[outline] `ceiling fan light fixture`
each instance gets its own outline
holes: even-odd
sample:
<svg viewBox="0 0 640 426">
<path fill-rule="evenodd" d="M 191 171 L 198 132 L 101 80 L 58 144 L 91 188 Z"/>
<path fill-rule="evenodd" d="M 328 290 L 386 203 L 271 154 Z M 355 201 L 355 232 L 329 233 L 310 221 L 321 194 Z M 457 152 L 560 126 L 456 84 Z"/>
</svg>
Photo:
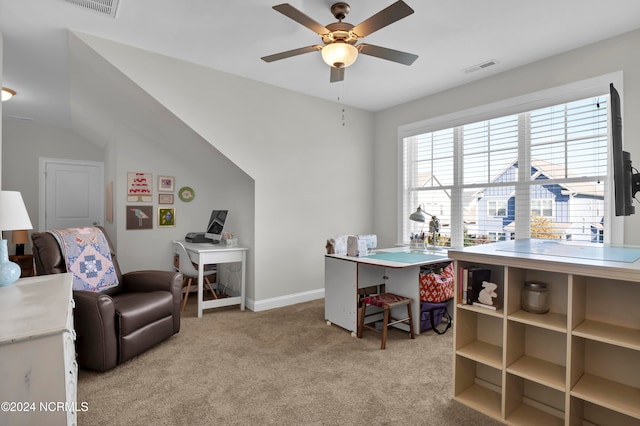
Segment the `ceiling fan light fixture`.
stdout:
<svg viewBox="0 0 640 426">
<path fill-rule="evenodd" d="M 330 66 L 343 67 L 347 67 L 351 65 L 356 61 L 358 54 L 357 48 L 350 44 L 342 42 L 333 42 L 335 43 L 328 44 L 323 47 L 321 53 L 324 61 Z"/>
<path fill-rule="evenodd" d="M 7 101 L 13 97 L 15 94 L 16 96 L 16 91 L 6 87 L 2 87 L 1 101 Z"/>
</svg>

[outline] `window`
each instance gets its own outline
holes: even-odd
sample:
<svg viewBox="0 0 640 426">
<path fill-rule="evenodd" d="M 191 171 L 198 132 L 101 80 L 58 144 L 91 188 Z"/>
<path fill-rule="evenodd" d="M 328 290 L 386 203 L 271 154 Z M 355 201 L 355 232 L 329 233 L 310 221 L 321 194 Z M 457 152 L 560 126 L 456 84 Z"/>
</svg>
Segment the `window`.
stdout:
<svg viewBox="0 0 640 426">
<path fill-rule="evenodd" d="M 576 241 L 602 242 L 605 219 L 605 185 L 607 181 L 608 129 L 607 114 L 608 94 L 433 131 L 426 131 L 402 138 L 402 182 L 401 243 L 409 243 L 409 235 L 422 231 L 424 224 L 410 221 L 409 216 L 419 205 L 431 215 L 437 215 L 442 223 L 438 245 L 450 245 L 452 241 L 460 241 L 465 245 L 522 237 L 570 239 Z"/>
<path fill-rule="evenodd" d="M 488 206 L 488 216 L 503 216 L 503 217 L 507 215 L 507 200 L 499 200 L 491 201 L 491 200 L 487 202 Z"/>
<path fill-rule="evenodd" d="M 552 213 L 553 205 L 553 199 L 538 199 L 534 200 L 531 200 L 531 217 L 553 217 L 553 211 Z"/>
<path fill-rule="evenodd" d="M 506 239 L 506 233 L 502 232 L 494 232 L 490 231 L 489 234 L 489 240 L 492 241 L 505 241 Z"/>
</svg>

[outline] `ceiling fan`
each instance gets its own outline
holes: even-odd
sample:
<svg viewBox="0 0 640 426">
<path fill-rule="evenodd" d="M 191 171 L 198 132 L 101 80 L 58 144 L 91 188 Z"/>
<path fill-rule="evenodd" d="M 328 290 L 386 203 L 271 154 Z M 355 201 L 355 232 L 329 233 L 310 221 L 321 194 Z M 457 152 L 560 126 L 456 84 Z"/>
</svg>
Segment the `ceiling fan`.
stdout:
<svg viewBox="0 0 640 426">
<path fill-rule="evenodd" d="M 275 10 L 315 32 L 322 37 L 323 45 L 313 45 L 262 57 L 265 62 L 271 62 L 310 52 L 321 51 L 323 59 L 331 67 L 330 82 L 336 82 L 344 80 L 344 69 L 354 63 L 359 53 L 407 65 L 411 65 L 418 57 L 417 55 L 365 43 L 355 44 L 366 36 L 415 12 L 403 0 L 396 2 L 355 26 L 343 21 L 350 11 L 350 6 L 342 1 L 331 5 L 331 12 L 339 22 L 329 24 L 325 27 L 287 3 L 273 6 Z"/>
</svg>

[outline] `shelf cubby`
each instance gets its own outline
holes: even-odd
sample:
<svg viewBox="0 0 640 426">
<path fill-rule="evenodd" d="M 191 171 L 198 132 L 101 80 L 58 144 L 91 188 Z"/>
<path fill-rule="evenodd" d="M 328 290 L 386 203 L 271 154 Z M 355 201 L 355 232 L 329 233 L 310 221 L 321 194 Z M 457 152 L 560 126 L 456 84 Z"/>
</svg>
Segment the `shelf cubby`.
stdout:
<svg viewBox="0 0 640 426">
<path fill-rule="evenodd" d="M 521 268 L 508 268 L 507 277 L 508 275 L 508 308 L 507 310 L 509 319 L 527 324 L 550 329 L 555 331 L 566 332 L 567 328 L 568 297 L 567 282 L 568 278 L 566 274 L 561 274 L 544 271 L 529 270 L 525 270 Z M 525 311 L 521 307 L 521 297 L 525 281 L 534 281 L 546 283 L 551 303 L 550 311 L 544 314 L 536 314 Z"/>
<path fill-rule="evenodd" d="M 502 318 L 488 315 L 465 309 L 458 311 L 454 324 L 459 321 L 464 325 L 464 332 L 461 328 L 457 339 L 456 354 L 498 369 L 502 369 L 502 344 L 503 338 L 502 327 Z"/>
<path fill-rule="evenodd" d="M 640 313 L 637 308 L 637 302 L 640 298 L 640 285 L 636 283 L 617 280 L 575 276 L 573 286 L 574 299 L 573 303 L 574 309 L 573 320 L 574 324 L 573 335 L 634 350 L 640 350 Z"/>
<path fill-rule="evenodd" d="M 461 270 L 465 268 L 470 269 L 476 267 L 486 268 L 491 270 L 491 278 L 490 280 L 498 285 L 496 291 L 498 294 L 496 301 L 501 305 L 503 304 L 504 296 L 504 267 L 497 265 L 481 265 L 474 262 L 458 262 L 454 264 L 456 275 L 456 287 L 458 290 L 461 280 L 462 282 Z M 496 311 L 489 309 L 465 304 L 467 303 L 462 303 L 462 296 L 456 295 L 457 306 L 460 308 L 471 310 L 495 316 L 503 316 L 502 308 Z"/>
<path fill-rule="evenodd" d="M 615 411 L 640 420 L 640 389 L 609 380 L 604 378 L 588 374 L 584 374 L 570 392 L 572 396 Z"/>
<path fill-rule="evenodd" d="M 571 405 L 571 420 L 569 424 L 574 425 L 584 425 L 615 426 L 638 426 L 640 422 L 638 419 L 604 407 L 600 405 L 594 404 L 579 398 L 571 397 L 570 407 Z"/>
<path fill-rule="evenodd" d="M 564 405 L 565 403 L 564 392 L 549 388 L 538 383 L 511 374 L 507 374 L 505 392 L 505 414 L 507 423 L 522 425 L 556 425 L 560 426 L 564 424 Z"/>
<path fill-rule="evenodd" d="M 637 367 L 640 363 L 640 351 L 632 350 L 616 345 L 612 345 L 580 337 L 572 337 L 572 344 L 576 358 L 581 359 L 580 368 L 575 370 L 573 374 L 577 380 L 570 390 L 571 396 L 620 413 L 636 419 L 640 422 L 640 371 Z"/>
<path fill-rule="evenodd" d="M 454 369 L 459 372 L 454 383 L 454 398 L 466 405 L 491 417 L 500 420 L 501 418 L 501 370 L 486 365 L 465 357 L 456 355 L 455 360 L 455 364 Z"/>
<path fill-rule="evenodd" d="M 566 392 L 566 334 L 560 333 L 546 329 L 517 322 L 509 321 L 507 325 L 507 342 L 509 342 L 506 352 L 506 372 L 549 387 L 562 392 Z"/>
</svg>

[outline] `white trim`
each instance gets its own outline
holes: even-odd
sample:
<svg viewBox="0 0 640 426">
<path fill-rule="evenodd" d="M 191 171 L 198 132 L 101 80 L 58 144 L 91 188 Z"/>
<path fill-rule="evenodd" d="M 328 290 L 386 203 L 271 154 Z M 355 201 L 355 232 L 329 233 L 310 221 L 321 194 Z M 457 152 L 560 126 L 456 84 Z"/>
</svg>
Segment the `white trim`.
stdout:
<svg viewBox="0 0 640 426">
<path fill-rule="evenodd" d="M 245 304 L 248 309 L 255 312 L 268 310 L 287 306 L 324 298 L 325 296 L 325 290 L 323 288 L 305 292 L 286 295 L 257 301 L 247 298 Z"/>
<path fill-rule="evenodd" d="M 604 94 L 609 92 L 609 85 L 612 81 L 620 93 L 622 91 L 623 75 L 622 70 L 612 73 L 551 88 L 516 97 L 431 118 L 422 121 L 399 126 L 398 131 L 398 137 L 400 144 L 403 138 L 417 135 L 422 133 L 431 132 L 489 119 L 533 110 L 557 104 L 566 103 L 580 99 Z"/>
<path fill-rule="evenodd" d="M 396 237 L 398 241 L 402 241 L 402 211 L 403 184 L 402 180 L 403 166 L 402 162 L 404 138 L 484 120 L 533 110 L 545 107 L 609 93 L 609 84 L 613 83 L 620 95 L 624 123 L 623 71 L 614 72 L 594 77 L 491 103 L 400 126 L 397 133 L 397 199 L 397 230 Z M 613 200 L 607 200 L 605 228 L 605 243 L 622 244 L 624 241 L 624 218 L 615 216 L 613 209 Z M 613 179 L 607 179 L 606 194 L 613 194 Z M 611 177 L 612 166 L 610 154 L 608 168 Z M 452 211 L 457 207 L 452 204 Z"/>
</svg>

